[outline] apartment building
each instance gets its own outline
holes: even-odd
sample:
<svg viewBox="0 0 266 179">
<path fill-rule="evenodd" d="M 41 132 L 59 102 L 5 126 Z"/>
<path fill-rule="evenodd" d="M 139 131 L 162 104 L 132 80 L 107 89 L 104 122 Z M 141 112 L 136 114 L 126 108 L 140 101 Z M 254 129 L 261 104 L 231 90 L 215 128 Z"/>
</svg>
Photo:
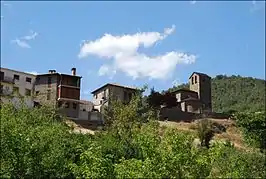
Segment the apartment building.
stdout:
<svg viewBox="0 0 266 179">
<path fill-rule="evenodd" d="M 102 112 L 102 107 L 108 105 L 110 97 L 111 97 L 115 100 L 119 100 L 125 103 L 129 102 L 132 98 L 133 94 L 137 91 L 137 88 L 119 85 L 119 84 L 108 83 L 103 86 L 97 89 L 92 92 L 93 96 L 94 111 L 95 110 L 99 110 L 97 111 Z"/>
<path fill-rule="evenodd" d="M 0 74 L 0 79 L 1 83 L 0 87 L 1 101 L 4 102 L 10 101 L 14 104 L 19 104 L 17 103 L 21 101 L 19 99 L 23 98 L 23 100 L 28 107 L 33 107 L 33 98 L 32 94 L 34 93 L 34 87 L 36 76 L 36 75 L 31 74 L 10 69 L 1 67 Z"/>
<path fill-rule="evenodd" d="M 51 105 L 55 107 L 59 107 L 61 112 L 67 116 L 68 117 L 73 118 L 77 118 L 79 117 L 80 95 L 80 88 L 81 76 L 77 76 L 76 73 L 76 68 L 72 68 L 71 70 L 72 74 L 65 74 L 57 73 L 56 70 L 51 70 L 46 74 L 37 75 L 35 85 L 35 100 L 34 98 L 35 103 L 43 104 L 47 104 Z"/>
</svg>

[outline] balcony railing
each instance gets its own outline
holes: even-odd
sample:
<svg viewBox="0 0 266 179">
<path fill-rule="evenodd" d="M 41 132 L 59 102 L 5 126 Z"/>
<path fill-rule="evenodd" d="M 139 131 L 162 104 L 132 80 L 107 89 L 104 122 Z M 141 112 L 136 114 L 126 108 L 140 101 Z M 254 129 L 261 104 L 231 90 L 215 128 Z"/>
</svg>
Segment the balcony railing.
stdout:
<svg viewBox="0 0 266 179">
<path fill-rule="evenodd" d="M 1 82 L 11 83 L 14 84 L 15 82 L 15 80 L 11 77 L 6 76 L 2 78 L 1 77 Z"/>
</svg>

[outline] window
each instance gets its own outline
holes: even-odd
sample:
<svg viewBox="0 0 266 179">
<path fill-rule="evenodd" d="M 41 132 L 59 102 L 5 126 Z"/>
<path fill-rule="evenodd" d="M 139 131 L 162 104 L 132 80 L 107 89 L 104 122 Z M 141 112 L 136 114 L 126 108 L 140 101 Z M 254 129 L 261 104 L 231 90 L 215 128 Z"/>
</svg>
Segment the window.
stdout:
<svg viewBox="0 0 266 179">
<path fill-rule="evenodd" d="M 3 92 L 3 85 L 0 85 L 0 94 L 4 93 Z"/>
<path fill-rule="evenodd" d="M 76 87 L 80 87 L 80 82 L 79 78 L 73 78 L 71 85 L 75 86 Z M 67 82 L 67 84 L 68 84 L 68 83 Z"/>
<path fill-rule="evenodd" d="M 38 83 L 40 79 L 40 77 L 37 77 L 36 79 L 36 83 Z"/>
<path fill-rule="evenodd" d="M 31 78 L 27 77 L 26 78 L 26 82 L 32 83 L 31 82 Z"/>
<path fill-rule="evenodd" d="M 194 79 L 193 75 L 191 79 L 192 83 L 193 85 L 194 83 Z"/>
<path fill-rule="evenodd" d="M 31 96 L 31 90 L 27 89 L 25 91 L 25 95 L 27 96 Z"/>
<path fill-rule="evenodd" d="M 73 103 L 73 109 L 76 109 L 77 107 L 77 103 Z"/>
<path fill-rule="evenodd" d="M 195 84 L 197 84 L 197 76 L 195 76 Z"/>
<path fill-rule="evenodd" d="M 96 93 L 95 96 L 96 100 L 98 97 L 98 95 Z"/>
<path fill-rule="evenodd" d="M 69 108 L 69 103 L 67 101 L 65 104 L 65 108 Z"/>
<path fill-rule="evenodd" d="M 127 93 L 128 92 L 124 91 L 124 100 L 127 100 Z"/>
<path fill-rule="evenodd" d="M 14 75 L 14 80 L 19 80 L 19 75 Z"/>
<path fill-rule="evenodd" d="M 36 93 L 37 96 L 39 93 L 39 91 L 34 92 Z"/>
<path fill-rule="evenodd" d="M 127 94 L 129 95 L 129 99 L 131 102 L 132 97 L 132 93 Z"/>
<path fill-rule="evenodd" d="M 1 72 L 0 75 L 0 79 L 1 81 L 4 80 L 4 72 Z"/>
<path fill-rule="evenodd" d="M 51 90 L 47 90 L 47 100 L 50 100 L 51 98 Z"/>
<path fill-rule="evenodd" d="M 48 77 L 48 87 L 52 87 L 51 86 L 52 77 Z"/>
<path fill-rule="evenodd" d="M 19 92 L 19 87 L 13 87 L 13 94 L 18 94 Z"/>
<path fill-rule="evenodd" d="M 100 104 L 104 103 L 102 102 L 104 101 L 100 100 Z"/>
<path fill-rule="evenodd" d="M 83 111 L 86 111 L 86 109 L 83 109 Z"/>
</svg>

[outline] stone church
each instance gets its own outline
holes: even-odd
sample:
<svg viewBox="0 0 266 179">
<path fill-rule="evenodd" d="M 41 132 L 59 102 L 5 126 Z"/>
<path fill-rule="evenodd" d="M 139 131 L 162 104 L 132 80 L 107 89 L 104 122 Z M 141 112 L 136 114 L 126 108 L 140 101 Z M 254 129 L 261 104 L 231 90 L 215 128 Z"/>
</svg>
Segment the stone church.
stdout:
<svg viewBox="0 0 266 179">
<path fill-rule="evenodd" d="M 211 85 L 211 77 L 205 74 L 197 72 L 193 72 L 189 78 L 189 89 L 179 89 L 173 92 L 175 95 L 177 99 L 178 105 L 182 111 L 186 112 L 195 113 L 199 113 L 212 112 Z"/>
</svg>

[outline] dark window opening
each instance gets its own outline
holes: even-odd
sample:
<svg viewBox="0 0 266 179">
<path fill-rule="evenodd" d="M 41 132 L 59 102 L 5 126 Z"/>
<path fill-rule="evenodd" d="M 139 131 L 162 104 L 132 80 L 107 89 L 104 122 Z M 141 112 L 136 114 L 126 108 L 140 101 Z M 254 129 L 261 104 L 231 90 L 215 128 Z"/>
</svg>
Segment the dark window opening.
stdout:
<svg viewBox="0 0 266 179">
<path fill-rule="evenodd" d="M 80 79 L 76 78 L 73 78 L 73 82 L 72 85 L 78 87 L 80 87 Z"/>
<path fill-rule="evenodd" d="M 39 102 L 34 101 L 34 107 L 38 107 L 41 106 Z"/>
<path fill-rule="evenodd" d="M 1 72 L 0 75 L 0 80 L 3 81 L 4 79 L 4 72 Z"/>
<path fill-rule="evenodd" d="M 83 109 L 83 111 L 86 111 L 86 109 Z"/>
<path fill-rule="evenodd" d="M 32 79 L 28 77 L 26 77 L 26 82 L 32 83 L 31 82 Z"/>
<path fill-rule="evenodd" d="M 48 87 L 51 87 L 52 77 L 48 77 Z"/>
<path fill-rule="evenodd" d="M 193 85 L 194 83 L 194 77 L 192 75 L 192 79 L 191 80 Z"/>
<path fill-rule="evenodd" d="M 36 93 L 37 96 L 39 93 L 39 91 L 34 92 Z"/>
<path fill-rule="evenodd" d="M 3 92 L 3 85 L 1 85 L 0 88 L 0 94 L 4 93 Z"/>
<path fill-rule="evenodd" d="M 69 103 L 67 101 L 65 104 L 65 108 L 69 108 Z"/>
<path fill-rule="evenodd" d="M 41 77 L 37 77 L 36 79 L 36 83 L 39 82 L 40 78 Z"/>
<path fill-rule="evenodd" d="M 19 80 L 19 75 L 14 75 L 14 80 Z"/>
<path fill-rule="evenodd" d="M 128 92 L 124 91 L 124 99 L 126 102 L 127 98 L 127 93 Z"/>
<path fill-rule="evenodd" d="M 73 103 L 73 109 L 76 109 L 77 107 L 77 103 Z"/>
<path fill-rule="evenodd" d="M 127 94 L 129 95 L 129 99 L 131 102 L 132 97 L 132 93 Z"/>
<path fill-rule="evenodd" d="M 197 84 L 197 76 L 195 76 L 195 84 Z"/>
</svg>

